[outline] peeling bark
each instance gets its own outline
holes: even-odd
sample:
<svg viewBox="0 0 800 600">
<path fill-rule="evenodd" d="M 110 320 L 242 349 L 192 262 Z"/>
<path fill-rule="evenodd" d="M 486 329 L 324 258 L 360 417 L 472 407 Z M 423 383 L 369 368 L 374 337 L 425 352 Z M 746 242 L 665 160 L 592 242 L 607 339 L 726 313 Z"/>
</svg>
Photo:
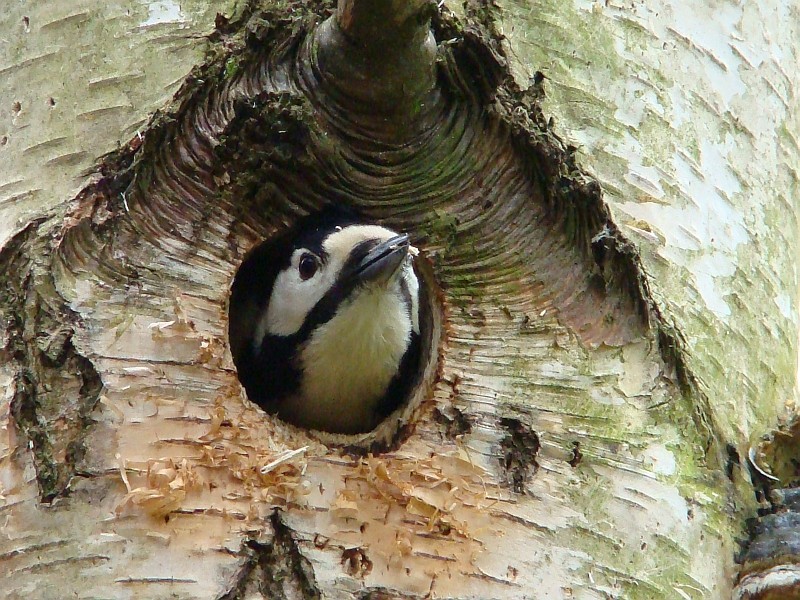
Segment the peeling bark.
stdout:
<svg viewBox="0 0 800 600">
<path fill-rule="evenodd" d="M 91 426 L 90 415 L 97 403 L 102 384 L 93 364 L 77 352 L 72 342 L 75 328 L 80 326 L 78 317 L 66 306 L 56 302 L 52 277 L 41 269 L 42 260 L 36 259 L 47 253 L 42 239 L 37 237 L 39 223 L 34 223 L 13 238 L 3 250 L 0 262 L 0 271 L 15 274 L 15 278 L 7 280 L 9 285 L 0 295 L 0 303 L 4 308 L 7 321 L 4 354 L 7 360 L 16 367 L 11 384 L 14 394 L 10 404 L 10 411 L 17 425 L 27 438 L 34 458 L 40 497 L 43 502 L 50 502 L 57 496 L 64 493 L 72 477 L 80 471 L 85 449 L 86 430 Z"/>
</svg>

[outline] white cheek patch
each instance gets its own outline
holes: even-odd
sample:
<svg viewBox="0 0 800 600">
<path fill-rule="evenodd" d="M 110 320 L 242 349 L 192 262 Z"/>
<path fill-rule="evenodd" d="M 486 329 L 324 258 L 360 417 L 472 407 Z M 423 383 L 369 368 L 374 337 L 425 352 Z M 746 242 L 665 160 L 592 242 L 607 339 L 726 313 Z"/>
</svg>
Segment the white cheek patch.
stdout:
<svg viewBox="0 0 800 600">
<path fill-rule="evenodd" d="M 337 269 L 334 264 L 322 265 L 315 275 L 306 281 L 301 279 L 298 267 L 301 256 L 308 251 L 304 249 L 298 249 L 293 253 L 289 267 L 279 273 L 273 287 L 267 310 L 262 316 L 257 325 L 254 338 L 254 345 L 258 348 L 266 334 L 288 336 L 297 332 L 302 326 L 308 314 L 330 288 L 341 266 Z"/>
<path fill-rule="evenodd" d="M 292 255 L 289 267 L 279 273 L 274 284 L 266 312 L 261 317 L 257 324 L 253 341 L 254 347 L 259 348 L 266 334 L 282 336 L 289 336 L 298 332 L 309 314 L 326 293 L 332 288 L 352 250 L 361 242 L 372 239 L 382 242 L 394 237 L 396 233 L 383 227 L 372 225 L 351 225 L 334 232 L 323 242 L 323 248 L 328 256 L 327 260 L 313 277 L 307 280 L 300 279 L 298 266 L 301 256 L 309 250 L 297 248 Z"/>
</svg>

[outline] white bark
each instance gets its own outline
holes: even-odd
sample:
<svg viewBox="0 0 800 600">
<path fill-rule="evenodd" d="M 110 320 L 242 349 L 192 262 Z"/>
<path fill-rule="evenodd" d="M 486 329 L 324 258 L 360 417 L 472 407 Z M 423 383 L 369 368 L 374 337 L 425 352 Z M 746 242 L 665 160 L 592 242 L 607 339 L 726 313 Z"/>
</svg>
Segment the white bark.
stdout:
<svg viewBox="0 0 800 600">
<path fill-rule="evenodd" d="M 204 36 L 213 31 L 216 13 L 231 14 L 236 2 L 218 2 L 163 0 L 135 2 L 116 6 L 97 0 L 48 2 L 25 1 L 4 3 L 1 18 L 4 33 L 0 39 L 0 76 L 4 88 L 0 111 L 0 199 L 3 217 L 0 221 L 0 246 L 29 221 L 70 200 L 88 182 L 84 173 L 92 169 L 97 158 L 131 139 L 147 122 L 151 113 L 167 104 L 193 66 L 201 61 L 206 44 Z"/>
<path fill-rule="evenodd" d="M 546 109 L 555 117 L 557 131 L 581 149 L 586 166 L 597 175 L 617 219 L 641 249 L 655 295 L 663 310 L 687 339 L 689 363 L 709 398 L 708 412 L 727 440 L 744 451 L 770 428 L 796 395 L 797 335 L 797 225 L 800 113 L 796 90 L 800 81 L 796 41 L 800 35 L 800 16 L 795 2 L 777 1 L 756 4 L 659 1 L 644 3 L 574 1 L 569 3 L 502 0 L 500 21 L 517 79 L 523 83 L 538 69 L 548 78 Z"/>
</svg>

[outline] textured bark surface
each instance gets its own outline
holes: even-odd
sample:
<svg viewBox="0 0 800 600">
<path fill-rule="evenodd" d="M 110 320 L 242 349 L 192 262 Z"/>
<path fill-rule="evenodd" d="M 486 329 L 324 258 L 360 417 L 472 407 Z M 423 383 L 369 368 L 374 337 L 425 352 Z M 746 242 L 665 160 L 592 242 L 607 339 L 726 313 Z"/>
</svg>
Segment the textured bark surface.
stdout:
<svg viewBox="0 0 800 600">
<path fill-rule="evenodd" d="M 548 78 L 544 109 L 555 118 L 557 131 L 581 147 L 579 162 L 597 174 L 617 223 L 640 249 L 656 303 L 683 337 L 686 362 L 707 402 L 703 409 L 709 423 L 746 463 L 749 454 L 781 478 L 777 481 L 751 470 L 766 515 L 792 515 L 783 500 L 770 501 L 772 487 L 797 484 L 796 420 L 798 175 L 800 171 L 800 115 L 797 92 L 800 81 L 797 41 L 800 30 L 800 13 L 795 3 L 779 1 L 745 7 L 736 3 L 668 2 L 628 5 L 612 2 L 537 2 L 535 11 L 525 1 L 501 0 L 496 23 L 517 81 L 524 82 L 538 70 Z M 774 530 L 768 523 L 756 527 L 773 556 L 754 562 L 774 569 L 765 576 L 776 584 L 776 598 L 798 589 L 796 537 L 788 526 Z M 750 576 L 742 595 L 767 585 L 756 576 Z M 767 449 L 759 447 L 759 439 L 766 434 Z"/>
<path fill-rule="evenodd" d="M 98 123 L 128 141 L 88 184 L 71 179 L 108 147 L 87 143 L 61 177 L 39 170 L 46 157 L 17 164 L 27 131 L 14 104 L 2 159 L 15 166 L 3 192 L 0 272 L 10 284 L 1 295 L 2 465 L 0 563 L 10 597 L 63 596 L 66 581 L 87 597 L 357 598 L 438 597 L 722 598 L 730 594 L 738 542 L 755 505 L 745 464 L 750 442 L 772 427 L 794 385 L 796 285 L 784 266 L 744 253 L 726 257 L 741 270 L 737 279 L 719 264 L 707 267 L 740 295 L 768 280 L 778 291 L 756 316 L 720 315 L 698 278 L 707 272 L 686 263 L 672 226 L 694 239 L 710 261 L 726 250 L 692 229 L 696 219 L 646 218 L 635 211 L 689 202 L 749 223 L 765 245 L 795 247 L 796 223 L 772 221 L 765 201 L 759 222 L 745 211 L 745 193 L 717 196 L 686 148 L 705 148 L 671 129 L 693 120 L 671 114 L 659 135 L 643 138 L 621 110 L 597 101 L 614 118 L 577 100 L 606 87 L 629 110 L 653 115 L 614 87 L 642 80 L 618 65 L 599 80 L 596 65 L 579 78 L 580 55 L 630 58 L 626 47 L 598 43 L 623 23 L 627 42 L 652 51 L 681 28 L 674 22 L 644 30 L 657 20 L 611 7 L 538 4 L 535 15 L 523 4 L 471 4 L 433 17 L 437 49 L 435 87 L 414 86 L 394 113 L 332 82 L 320 65 L 321 23 L 333 11 L 330 5 L 297 2 L 244 11 L 242 20 L 218 18 L 203 65 L 186 79 L 173 104 L 143 127 L 140 122 L 159 96 L 158 75 L 184 81 L 176 65 L 147 68 L 131 121 Z M 270 418 L 246 401 L 233 369 L 226 336 L 228 287 L 247 250 L 300 215 L 330 202 L 349 204 L 375 219 L 413 234 L 442 315 L 442 344 L 430 359 L 431 389 L 374 435 L 358 439 L 311 435 Z M 713 337 L 713 328 L 767 347 L 759 328 L 780 333 L 786 341 L 771 359 L 743 368 L 753 388 L 727 381 L 721 363 L 743 364 L 746 355 Z M 773 171 L 738 174 L 751 187 L 773 175 L 785 191 L 798 168 L 788 109 L 774 130 L 785 143 Z M 651 182 L 629 162 L 642 148 L 656 151 L 659 140 L 673 140 L 682 162 L 658 164 L 663 181 Z M 580 170 L 583 161 L 591 165 L 636 245 L 616 230 L 593 179 Z M 621 159 L 599 142 L 617 136 L 633 144 Z M 710 60 L 699 33 L 681 56 Z M 383 447 L 388 439 L 392 451 L 359 457 L 341 446 Z M 191 12 L 192 29 L 209 32 L 209 9 Z M 675 288 L 679 280 L 707 303 L 690 305 Z M 114 62 L 109 89 L 124 85 L 124 63 Z M 561 135 L 591 151 L 584 156 L 553 133 L 551 114 Z M 165 2 L 149 5 L 146 20 L 176 7 Z M 27 59 L 9 57 L 11 85 Z M 136 35 L 150 35 L 156 25 L 140 21 Z M 117 114 L 113 100 L 91 118 Z M 753 389 L 744 403 L 725 392 Z M 716 107 L 722 121 L 745 118 Z M 61 144 L 33 142 L 33 154 Z M 35 185 L 47 185 L 46 200 L 32 194 Z M 33 17 L 19 25 L 40 33 Z M 195 61 L 204 45 L 186 48 Z M 754 546 L 749 564 L 762 559 Z"/>
<path fill-rule="evenodd" d="M 581 2 L 537 2 L 535 12 L 525 1 L 501 0 L 496 26 L 503 34 L 516 80 L 524 83 L 538 70 L 548 78 L 545 110 L 556 119 L 556 130 L 580 148 L 580 161 L 596 174 L 617 220 L 641 250 L 658 304 L 686 339 L 687 361 L 709 399 L 709 417 L 742 455 L 786 409 L 785 402 L 794 400 L 797 363 L 797 184 L 799 168 L 798 50 L 794 42 L 800 34 L 800 12 L 793 2 L 771 2 L 752 7 L 726 1 L 712 6 L 705 2 L 636 4 Z"/>
<path fill-rule="evenodd" d="M 86 183 L 98 157 L 119 147 L 147 125 L 151 113 L 167 104 L 193 66 L 202 60 L 206 44 L 205 35 L 213 30 L 216 13 L 232 15 L 236 2 L 170 1 L 118 3 L 95 0 L 75 0 L 41 3 L 30 1 L 5 3 L 1 17 L 4 33 L 0 48 L 0 75 L 3 85 L 0 124 L 0 246 L 30 220 L 71 199 Z"/>
</svg>

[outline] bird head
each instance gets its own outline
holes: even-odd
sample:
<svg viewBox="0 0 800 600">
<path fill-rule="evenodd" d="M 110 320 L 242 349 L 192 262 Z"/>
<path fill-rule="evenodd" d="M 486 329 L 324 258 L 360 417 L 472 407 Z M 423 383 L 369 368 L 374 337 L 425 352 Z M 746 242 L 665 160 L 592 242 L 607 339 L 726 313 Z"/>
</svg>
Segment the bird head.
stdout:
<svg viewBox="0 0 800 600">
<path fill-rule="evenodd" d="M 419 283 L 413 267 L 414 250 L 408 236 L 378 225 L 363 223 L 347 216 L 303 222 L 259 260 L 264 261 L 260 274 L 251 271 L 244 279 L 255 284 L 249 293 L 237 276 L 231 300 L 239 302 L 248 293 L 253 295 L 248 348 L 242 352 L 236 364 L 249 397 L 266 409 L 295 424 L 315 429 L 348 433 L 367 431 L 401 402 L 417 362 L 419 343 Z"/>
</svg>

